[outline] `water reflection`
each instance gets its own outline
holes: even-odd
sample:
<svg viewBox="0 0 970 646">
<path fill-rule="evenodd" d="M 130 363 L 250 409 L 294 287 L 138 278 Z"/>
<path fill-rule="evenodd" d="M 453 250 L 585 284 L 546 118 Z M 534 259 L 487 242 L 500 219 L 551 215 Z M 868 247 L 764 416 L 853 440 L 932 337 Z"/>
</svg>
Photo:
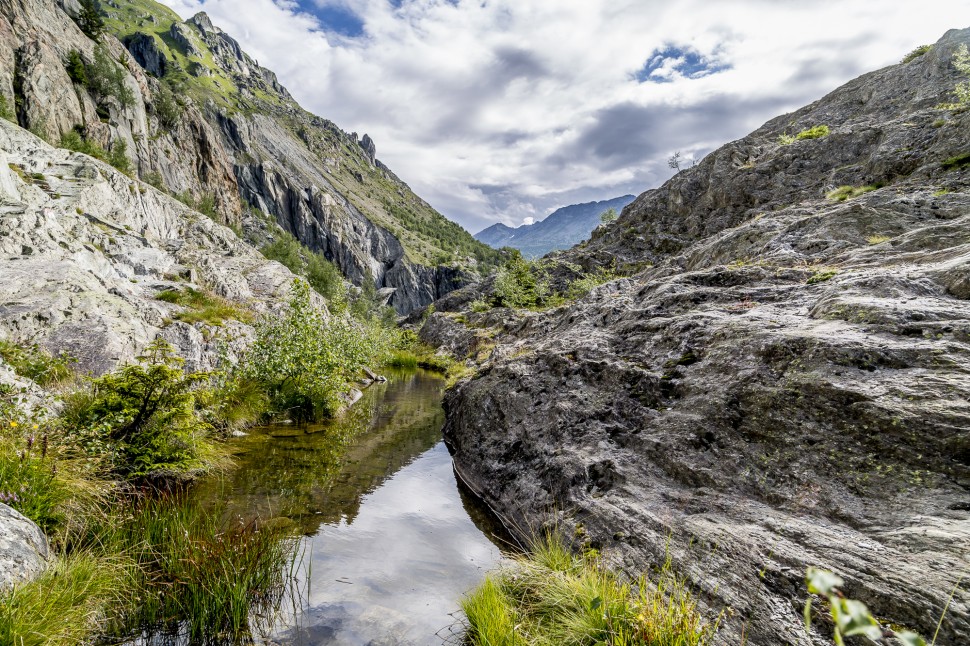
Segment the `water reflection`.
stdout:
<svg viewBox="0 0 970 646">
<path fill-rule="evenodd" d="M 278 426 L 261 429 L 235 443 L 238 468 L 228 477 L 200 484 L 195 493 L 207 500 L 228 501 L 232 513 L 294 524 L 294 529 L 305 535 L 303 558 L 297 570 L 296 591 L 272 631 L 258 640 L 265 643 L 373 645 L 442 643 L 434 634 L 452 622 L 461 595 L 478 583 L 500 557 L 496 527 L 488 525 L 488 517 L 458 490 L 448 453 L 440 439 L 442 381 L 425 372 L 394 374 L 388 384 L 372 386 L 349 414 L 337 423 L 305 428 Z"/>
</svg>

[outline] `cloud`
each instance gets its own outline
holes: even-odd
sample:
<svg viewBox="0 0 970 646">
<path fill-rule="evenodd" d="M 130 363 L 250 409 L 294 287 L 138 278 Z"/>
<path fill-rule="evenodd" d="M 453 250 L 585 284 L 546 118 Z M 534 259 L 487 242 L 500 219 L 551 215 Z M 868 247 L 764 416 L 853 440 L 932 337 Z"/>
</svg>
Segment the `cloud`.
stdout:
<svg viewBox="0 0 970 646">
<path fill-rule="evenodd" d="M 661 2 L 654 0 L 247 0 L 163 0 L 185 17 L 203 9 L 265 66 L 273 70 L 304 107 L 333 121 L 346 130 L 370 134 L 377 144 L 378 157 L 440 211 L 474 231 L 499 221 L 513 226 L 529 217 L 540 219 L 559 206 L 644 191 L 669 177 L 666 159 L 675 149 L 695 158 L 754 129 L 772 117 L 807 104 L 861 73 L 896 62 L 916 46 L 937 40 L 963 11 L 958 0 L 938 0 L 931 11 L 917 3 L 873 3 L 867 0 L 820 0 L 810 3 L 770 0 L 742 0 Z"/>
<path fill-rule="evenodd" d="M 535 218 L 533 217 L 525 217 L 522 221 L 521 225 L 524 226 L 529 226 L 535 223 Z"/>
</svg>

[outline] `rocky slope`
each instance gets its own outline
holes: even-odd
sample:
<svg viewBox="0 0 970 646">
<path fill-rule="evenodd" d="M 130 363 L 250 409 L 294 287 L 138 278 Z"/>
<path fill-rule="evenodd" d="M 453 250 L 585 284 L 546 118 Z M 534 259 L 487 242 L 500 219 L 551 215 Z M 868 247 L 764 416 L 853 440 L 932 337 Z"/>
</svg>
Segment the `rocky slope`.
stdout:
<svg viewBox="0 0 970 646">
<path fill-rule="evenodd" d="M 601 224 L 600 215 L 611 208 L 618 212 L 635 199 L 633 195 L 626 195 L 613 199 L 567 206 L 558 209 L 539 222 L 514 228 L 498 223 L 473 235 L 476 239 L 497 249 L 507 246 L 520 250 L 527 258 L 540 257 L 551 251 L 567 249 L 588 238 L 594 229 Z"/>
<path fill-rule="evenodd" d="M 970 111 L 942 109 L 961 78 L 951 63 L 957 44 L 970 42 L 970 29 L 949 32 L 923 56 L 858 78 L 816 102 L 719 149 L 627 207 L 620 219 L 590 242 L 564 254 L 567 260 L 593 269 L 617 259 L 630 276 L 602 285 L 580 301 L 545 312 L 461 312 L 475 295 L 466 289 L 442 301 L 421 332 L 426 339 L 471 354 L 498 343 L 478 373 L 449 393 L 445 433 L 462 477 L 524 534 L 555 518 L 569 534 L 600 549 L 620 567 L 633 574 L 669 556 L 713 615 L 724 610 L 720 644 L 830 644 L 822 621 L 807 634 L 801 620 L 806 565 L 825 567 L 844 576 L 848 595 L 864 600 L 878 617 L 932 636 L 946 607 L 936 644 L 970 644 L 970 403 Z M 829 136 L 784 144 L 778 139 L 822 124 Z M 843 201 L 825 196 L 843 184 L 867 189 Z"/>
<path fill-rule="evenodd" d="M 215 326 L 176 320 L 183 307 L 155 299 L 162 290 L 191 288 L 212 293 L 236 304 L 241 315 L 268 311 L 286 301 L 293 275 L 279 263 L 269 261 L 228 229 L 159 191 L 85 155 L 51 147 L 36 136 L 0 118 L 0 338 L 20 343 L 38 343 L 54 353 L 65 351 L 78 359 L 80 371 L 104 372 L 133 357 L 158 334 L 173 343 L 192 368 L 210 368 L 218 357 L 218 340 L 244 339 L 252 327 L 230 318 Z"/>
<path fill-rule="evenodd" d="M 498 255 L 432 209 L 376 158 L 376 147 L 370 137 L 344 132 L 331 122 L 303 111 L 271 72 L 259 66 L 231 37 L 215 27 L 204 13 L 184 22 L 167 8 L 151 0 L 108 0 L 101 3 L 108 31 L 97 43 L 85 35 L 71 18 L 79 9 L 76 0 L 7 0 L 0 3 L 0 95 L 18 123 L 53 143 L 73 129 L 106 149 L 125 144 L 137 176 L 197 204 L 204 203 L 221 223 L 239 225 L 247 215 L 267 214 L 312 249 L 321 251 L 355 283 L 372 280 L 378 288 L 387 288 L 391 304 L 403 314 L 474 278 L 468 271 L 494 263 Z M 72 81 L 67 64 L 73 52 L 91 69 L 100 45 L 117 68 L 132 100 L 122 101 L 121 92 L 100 93 L 89 83 Z"/>
</svg>

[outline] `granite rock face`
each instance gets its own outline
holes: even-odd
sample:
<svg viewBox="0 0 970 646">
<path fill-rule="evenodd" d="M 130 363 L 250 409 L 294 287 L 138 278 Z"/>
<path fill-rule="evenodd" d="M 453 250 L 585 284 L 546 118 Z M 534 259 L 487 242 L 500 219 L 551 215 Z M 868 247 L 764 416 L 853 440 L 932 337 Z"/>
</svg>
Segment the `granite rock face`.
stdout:
<svg viewBox="0 0 970 646">
<path fill-rule="evenodd" d="M 36 578 L 45 570 L 51 557 L 46 537 L 37 525 L 6 504 L 0 503 L 0 592 L 6 591 L 15 584 Z"/>
<path fill-rule="evenodd" d="M 617 260 L 630 276 L 602 285 L 575 303 L 541 313 L 464 312 L 469 295 L 448 299 L 424 325 L 423 339 L 461 349 L 485 329 L 496 348 L 475 376 L 457 386 L 446 399 L 446 437 L 462 477 L 521 533 L 557 518 L 561 528 L 583 525 L 582 538 L 632 575 L 668 557 L 687 579 L 712 618 L 724 609 L 720 642 L 758 645 L 831 643 L 820 621 L 807 634 L 801 620 L 806 565 L 833 569 L 845 578 L 847 595 L 865 601 L 878 617 L 932 636 L 953 592 L 937 643 L 970 644 L 970 595 L 963 575 L 970 566 L 970 211 L 970 168 L 959 157 L 970 152 L 970 113 L 943 109 L 959 79 L 950 62 L 958 44 L 970 42 L 970 30 L 953 30 L 920 58 L 863 76 L 798 112 L 777 118 L 743 139 L 726 145 L 656 189 L 643 194 L 592 242 L 564 253 L 566 259 L 592 269 Z M 825 124 L 830 135 L 782 146 L 777 136 Z M 872 189 L 843 202 L 825 196 L 842 184 Z"/>
<path fill-rule="evenodd" d="M 38 343 L 54 353 L 65 351 L 79 359 L 79 369 L 100 374 L 133 357 L 158 334 L 173 343 L 194 369 L 211 368 L 218 357 L 217 344 L 221 337 L 243 343 L 252 331 L 249 325 L 229 321 L 221 331 L 171 320 L 182 308 L 154 298 L 160 291 L 190 287 L 210 291 L 255 312 L 268 312 L 285 302 L 293 275 L 279 263 L 269 261 L 227 229 L 153 188 L 87 156 L 51 147 L 40 139 L 7 121 L 0 120 L 0 276 L 0 337 L 20 343 Z"/>
<path fill-rule="evenodd" d="M 401 211 L 436 224 L 445 220 L 376 159 L 376 146 L 368 135 L 361 141 L 326 120 L 304 112 L 274 75 L 244 52 L 237 41 L 217 27 L 204 12 L 184 21 L 162 5 L 119 2 L 104 5 L 109 24 L 124 42 L 107 33 L 99 41 L 112 61 L 121 61 L 125 85 L 135 98 L 130 105 L 121 105 L 115 98 L 95 96 L 87 87 L 71 82 L 64 64 L 73 51 L 87 64 L 94 62 L 96 45 L 70 19 L 77 3 L 52 0 L 15 0 L 0 4 L 0 93 L 10 108 L 16 107 L 15 121 L 51 142 L 58 142 L 64 134 L 76 129 L 106 149 L 124 143 L 137 176 L 195 203 L 209 202 L 214 219 L 226 225 L 241 225 L 243 208 L 256 209 L 271 217 L 315 251 L 321 251 L 358 285 L 368 279 L 378 288 L 394 289 L 389 303 L 405 314 L 443 295 L 440 289 L 452 285 L 454 272 L 447 266 L 438 269 L 439 242 L 397 218 Z M 177 120 L 163 120 L 159 107 L 162 85 L 182 75 L 205 82 L 199 86 L 184 81 L 177 95 L 182 104 Z"/>
</svg>

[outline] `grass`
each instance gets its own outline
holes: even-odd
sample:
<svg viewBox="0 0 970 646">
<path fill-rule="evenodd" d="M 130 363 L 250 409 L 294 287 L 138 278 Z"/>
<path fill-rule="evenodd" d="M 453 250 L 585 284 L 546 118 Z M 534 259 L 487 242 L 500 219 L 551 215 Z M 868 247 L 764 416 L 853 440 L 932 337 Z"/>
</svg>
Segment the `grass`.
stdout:
<svg viewBox="0 0 970 646">
<path fill-rule="evenodd" d="M 124 559 L 110 559 L 84 554 L 60 558 L 40 577 L 33 582 L 16 586 L 0 598 L 0 643 L 27 646 L 59 645 L 72 646 L 86 642 L 104 620 L 110 609 L 124 602 L 123 595 L 128 586 L 128 570 Z"/>
<path fill-rule="evenodd" d="M 71 365 L 76 362 L 74 358 L 64 353 L 54 356 L 49 352 L 37 345 L 27 346 L 18 345 L 4 340 L 0 340 L 0 356 L 18 375 L 33 380 L 39 385 L 46 387 L 52 386 L 70 379 L 74 375 Z"/>
<path fill-rule="evenodd" d="M 820 269 L 813 274 L 806 282 L 810 285 L 828 281 L 840 272 L 836 269 Z"/>
<path fill-rule="evenodd" d="M 867 243 L 870 245 L 877 245 L 888 241 L 892 238 L 890 236 L 882 235 L 875 235 L 867 238 Z"/>
<path fill-rule="evenodd" d="M 949 170 L 959 168 L 970 165 L 970 152 L 966 152 L 949 158 L 943 161 L 942 164 L 943 169 Z"/>
<path fill-rule="evenodd" d="M 798 140 L 815 139 L 826 137 L 830 134 L 830 130 L 828 126 L 823 124 L 802 130 L 794 137 Z"/>
<path fill-rule="evenodd" d="M 252 313 L 225 299 L 206 291 L 187 287 L 183 289 L 171 289 L 163 291 L 156 295 L 156 300 L 171 303 L 185 307 L 186 311 L 175 314 L 174 319 L 190 324 L 201 323 L 216 327 L 221 327 L 226 320 L 234 320 L 246 323 L 252 322 L 254 318 Z"/>
<path fill-rule="evenodd" d="M 845 201 L 862 195 L 876 190 L 880 187 L 876 185 L 856 186 L 843 185 L 833 190 L 826 194 L 827 199 L 835 201 Z"/>
<path fill-rule="evenodd" d="M 572 554 L 561 540 L 548 536 L 533 543 L 530 553 L 517 558 L 511 567 L 490 576 L 461 602 L 468 624 L 466 640 L 474 646 L 545 646 L 562 645 L 585 646 L 625 646 L 635 644 L 658 646 L 700 646 L 714 643 L 718 624 L 704 621 L 682 579 L 676 578 L 667 562 L 655 578 L 642 577 L 632 584 L 624 581 L 606 567 L 596 554 L 581 556 Z"/>
</svg>

